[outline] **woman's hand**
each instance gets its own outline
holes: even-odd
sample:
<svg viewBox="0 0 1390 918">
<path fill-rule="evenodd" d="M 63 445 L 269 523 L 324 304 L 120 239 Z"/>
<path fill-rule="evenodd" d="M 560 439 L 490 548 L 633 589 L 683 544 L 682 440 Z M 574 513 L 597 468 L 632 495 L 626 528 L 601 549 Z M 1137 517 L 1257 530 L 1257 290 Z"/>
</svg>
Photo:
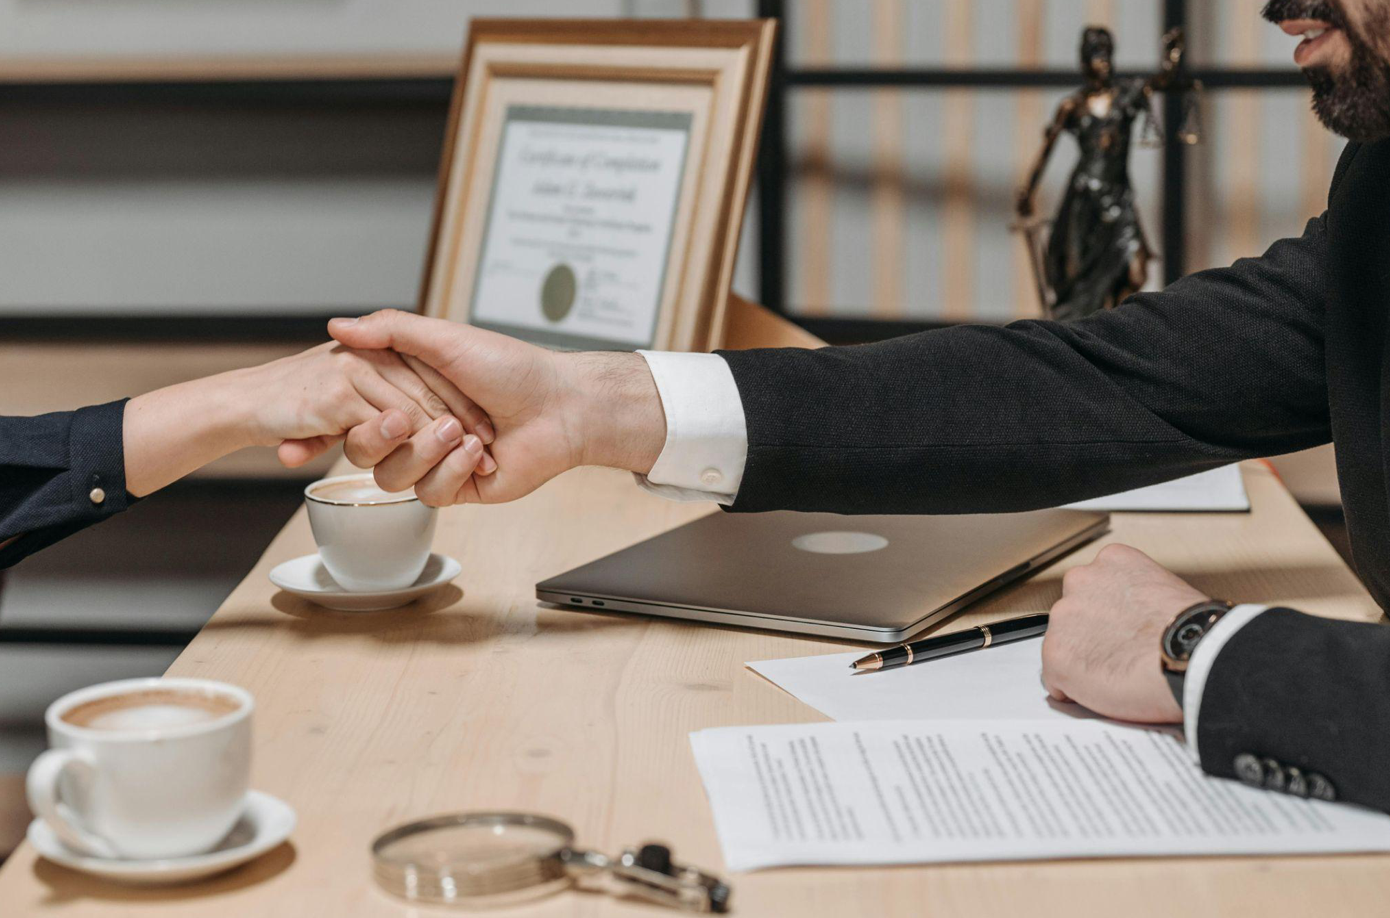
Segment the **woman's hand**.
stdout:
<svg viewBox="0 0 1390 918">
<path fill-rule="evenodd" d="M 477 474 L 491 474 L 497 465 L 482 447 L 495 436 L 486 414 L 441 376 L 426 368 L 423 377 L 400 356 L 388 351 L 356 351 L 331 342 L 267 364 L 184 383 L 139 396 L 127 403 L 124 418 L 126 490 L 137 497 L 148 494 L 216 459 L 249 445 L 279 446 L 280 461 L 291 467 L 304 464 L 344 437 L 377 453 L 383 444 L 404 444 L 412 434 L 430 428 L 441 441 L 475 454 Z"/>
<path fill-rule="evenodd" d="M 290 468 L 309 461 L 346 436 L 352 444 L 398 444 L 433 423 L 457 445 L 467 436 L 476 437 L 482 446 L 492 442 L 495 435 L 485 412 L 440 375 L 391 351 L 357 351 L 330 342 L 296 355 L 240 372 L 248 433 L 257 445 L 278 446 L 279 459 Z M 490 456 L 483 452 L 478 472 L 489 475 L 496 467 Z M 448 424 L 450 415 L 460 423 Z"/>
</svg>

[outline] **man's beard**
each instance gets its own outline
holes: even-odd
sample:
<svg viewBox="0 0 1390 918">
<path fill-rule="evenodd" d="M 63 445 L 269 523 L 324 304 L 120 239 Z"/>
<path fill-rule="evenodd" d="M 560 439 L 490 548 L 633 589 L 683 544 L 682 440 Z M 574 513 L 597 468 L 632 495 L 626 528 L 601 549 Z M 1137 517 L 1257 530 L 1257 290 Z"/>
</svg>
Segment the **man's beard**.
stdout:
<svg viewBox="0 0 1390 918">
<path fill-rule="evenodd" d="M 1367 142 L 1390 137 L 1390 64 L 1363 38 L 1362 29 L 1376 35 L 1390 35 L 1390 10 L 1380 4 L 1369 11 L 1365 22 L 1357 29 L 1353 29 L 1337 7 L 1325 0 L 1270 0 L 1262 14 L 1271 22 L 1293 19 L 1312 19 L 1326 21 L 1342 31 L 1350 46 L 1351 58 L 1346 67 L 1336 70 L 1325 67 L 1310 67 L 1303 70 L 1313 90 L 1313 110 L 1322 123 L 1331 130 L 1354 141 Z"/>
</svg>

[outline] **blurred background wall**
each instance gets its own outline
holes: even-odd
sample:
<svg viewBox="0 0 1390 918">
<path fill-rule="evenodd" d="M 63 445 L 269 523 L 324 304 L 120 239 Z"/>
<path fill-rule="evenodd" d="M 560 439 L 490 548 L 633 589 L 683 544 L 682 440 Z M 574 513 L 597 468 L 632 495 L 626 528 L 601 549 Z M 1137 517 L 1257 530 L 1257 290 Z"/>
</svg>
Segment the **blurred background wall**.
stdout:
<svg viewBox="0 0 1390 918">
<path fill-rule="evenodd" d="M 10 90 L 0 103 L 0 273 L 0 316 L 315 316 L 415 301 L 445 109 L 435 81 L 450 74 L 471 15 L 744 16 L 758 12 L 753 0 L 466 0 L 199 0 L 0 0 L 0 76 Z M 1037 313 L 1019 238 L 1009 230 L 1013 192 L 1064 89 L 803 88 L 788 93 L 787 306 L 795 314 L 1000 321 Z M 1158 62 L 1163 2 L 1145 0 L 785 0 L 787 67 L 1075 69 L 1078 35 L 1088 22 L 1114 29 L 1120 68 L 1148 70 Z M 1319 210 L 1340 143 L 1312 120 L 1305 90 L 1295 87 L 1207 92 L 1203 143 L 1189 150 L 1187 268 L 1225 264 L 1294 231 Z M 1288 69 L 1291 40 L 1259 19 L 1260 0 L 1187 4 L 1193 66 Z M 1147 231 L 1158 242 L 1160 154 L 1136 146 L 1132 174 Z M 243 92 L 171 92 L 170 81 L 242 83 Z M 1044 186 L 1044 210 L 1070 161 L 1064 141 Z M 746 244 L 738 285 L 756 295 L 756 258 Z"/>
<path fill-rule="evenodd" d="M 1058 99 L 1073 85 L 1080 29 L 1100 23 L 1115 31 L 1118 67 L 1138 72 L 1156 67 L 1164 20 L 1179 9 L 1187 21 L 1191 66 L 1229 74 L 1203 98 L 1204 141 L 1184 151 L 1182 259 L 1189 271 L 1258 252 L 1320 211 L 1341 143 L 1316 125 L 1289 59 L 1293 41 L 1258 19 L 1259 0 L 702 0 L 0 0 L 0 414 L 29 414 L 95 403 L 299 350 L 323 339 L 326 317 L 416 302 L 452 73 L 471 16 L 734 17 L 784 11 L 784 57 L 773 94 L 782 141 L 777 157 L 764 159 L 746 223 L 735 287 L 756 300 L 775 287 L 785 311 L 833 340 L 865 340 L 955 321 L 1000 322 L 1039 314 L 1021 243 L 1009 229 L 1013 194 Z M 104 678 L 160 672 L 243 574 L 299 501 L 305 472 L 286 474 L 261 450 L 240 456 L 13 570 L 0 583 L 0 853 L 27 819 L 18 779 L 43 740 L 38 714 L 61 691 Z M 1131 161 L 1141 216 L 1155 250 L 1163 240 L 1164 151 L 1135 147 Z M 1335 483 L 1325 451 L 1281 466 L 1301 497 L 1336 532 Z M 1044 182 L 1040 213 L 1053 206 L 1074 152 L 1063 140 Z M 781 202 L 771 220 L 760 219 L 758 200 Z M 1016 85 L 1028 73 L 1046 75 L 1045 85 Z M 897 86 L 875 85 L 885 72 L 904 76 Z M 840 77 L 860 69 L 873 79 L 855 83 Z"/>
</svg>

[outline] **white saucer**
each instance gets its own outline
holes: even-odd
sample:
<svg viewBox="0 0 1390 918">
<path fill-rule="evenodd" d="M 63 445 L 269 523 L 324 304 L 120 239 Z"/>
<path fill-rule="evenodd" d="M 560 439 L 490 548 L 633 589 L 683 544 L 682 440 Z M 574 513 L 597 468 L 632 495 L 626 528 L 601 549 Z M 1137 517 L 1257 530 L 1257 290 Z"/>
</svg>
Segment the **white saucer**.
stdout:
<svg viewBox="0 0 1390 918">
<path fill-rule="evenodd" d="M 285 562 L 275 567 L 269 574 L 270 581 L 283 590 L 325 607 L 341 611 L 375 611 L 395 608 L 406 604 L 451 581 L 461 573 L 460 562 L 445 555 L 431 554 L 420 576 L 413 585 L 400 589 L 380 592 L 354 592 L 345 590 L 334 581 L 324 566 L 319 555 L 315 553 Z"/>
<path fill-rule="evenodd" d="M 286 840 L 296 825 L 296 814 L 288 804 L 270 795 L 253 790 L 248 792 L 245 812 L 229 834 L 214 850 L 203 854 L 169 859 L 129 860 L 88 856 L 74 851 L 61 842 L 48 825 L 40 819 L 36 819 L 28 826 L 27 839 L 44 858 L 66 867 L 123 883 L 146 885 L 182 883 L 223 872 L 258 857 Z"/>
</svg>

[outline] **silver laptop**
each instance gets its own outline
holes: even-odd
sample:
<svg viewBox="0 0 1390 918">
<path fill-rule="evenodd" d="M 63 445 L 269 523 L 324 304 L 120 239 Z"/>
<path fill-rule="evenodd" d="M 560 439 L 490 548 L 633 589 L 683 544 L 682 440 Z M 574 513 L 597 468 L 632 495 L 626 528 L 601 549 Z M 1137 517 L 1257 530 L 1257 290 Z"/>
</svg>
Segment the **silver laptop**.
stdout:
<svg viewBox="0 0 1390 918">
<path fill-rule="evenodd" d="M 1108 531 L 1107 514 L 1067 510 L 1048 510 L 1017 514 L 949 516 L 847 516 L 824 513 L 713 514 L 537 584 L 537 598 L 543 601 L 587 610 L 636 613 L 875 642 L 899 642 Z"/>
</svg>

